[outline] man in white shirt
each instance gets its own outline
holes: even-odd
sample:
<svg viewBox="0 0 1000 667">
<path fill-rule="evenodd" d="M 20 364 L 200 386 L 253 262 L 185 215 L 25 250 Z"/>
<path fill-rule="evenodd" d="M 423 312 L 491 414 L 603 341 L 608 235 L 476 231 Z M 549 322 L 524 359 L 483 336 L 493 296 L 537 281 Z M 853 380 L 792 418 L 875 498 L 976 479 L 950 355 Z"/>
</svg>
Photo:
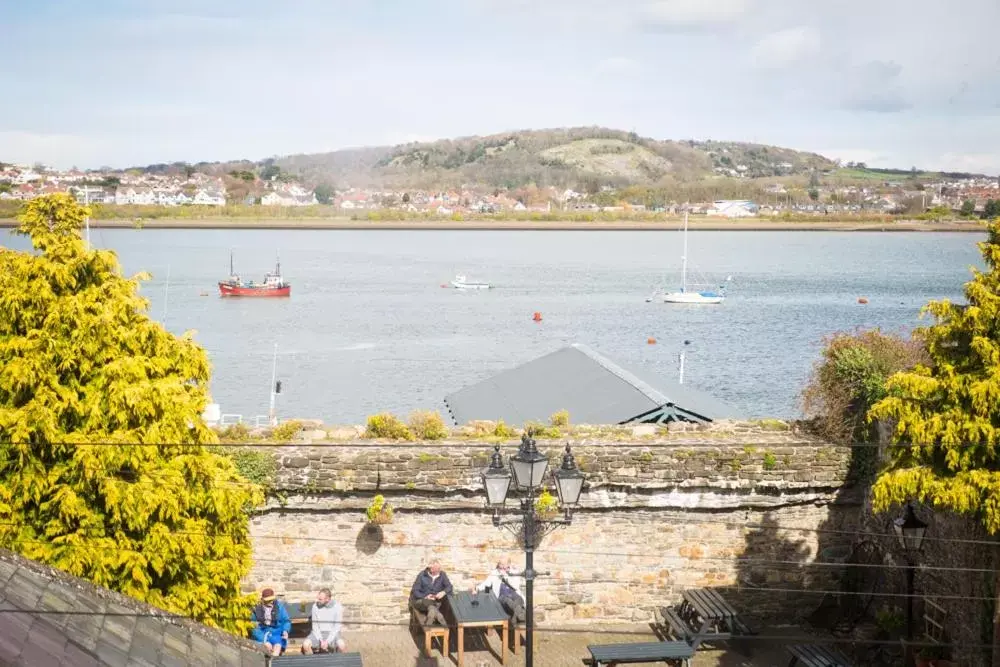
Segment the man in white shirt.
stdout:
<svg viewBox="0 0 1000 667">
<path fill-rule="evenodd" d="M 342 605 L 338 602 L 332 601 L 332 594 L 329 588 L 324 588 L 318 592 L 317 599 L 312 608 L 311 619 L 311 632 L 302 644 L 302 652 L 307 655 L 317 652 L 342 652 L 346 650 L 346 644 L 340 635 L 341 631 L 343 614 Z"/>
<path fill-rule="evenodd" d="M 499 558 L 495 568 L 489 575 L 485 581 L 473 588 L 477 591 L 491 591 L 508 613 L 512 615 L 517 623 L 523 623 L 525 619 L 525 605 L 521 592 L 523 580 L 523 574 L 512 572 L 509 557 L 505 555 Z"/>
</svg>

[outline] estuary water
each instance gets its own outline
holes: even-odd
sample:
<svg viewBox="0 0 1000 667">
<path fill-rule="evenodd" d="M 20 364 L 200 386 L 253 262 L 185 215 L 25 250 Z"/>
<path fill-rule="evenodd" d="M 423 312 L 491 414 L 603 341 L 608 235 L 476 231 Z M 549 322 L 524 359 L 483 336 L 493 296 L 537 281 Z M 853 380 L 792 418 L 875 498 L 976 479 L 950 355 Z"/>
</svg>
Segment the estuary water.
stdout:
<svg viewBox="0 0 1000 667">
<path fill-rule="evenodd" d="M 213 363 L 212 396 L 225 412 L 250 417 L 267 414 L 275 345 L 282 392 L 278 399 L 279 416 L 323 419 L 329 423 L 362 423 L 367 415 L 386 410 L 403 415 L 414 409 L 444 409 L 445 394 L 573 342 L 584 343 L 626 366 L 642 366 L 666 378 L 677 379 L 679 352 L 688 339 L 684 381 L 726 401 L 750 417 L 794 417 L 800 415 L 799 396 L 825 336 L 862 327 L 904 332 L 919 324 L 919 310 L 929 299 L 960 299 L 970 266 L 982 263 L 975 244 L 983 236 L 968 233 L 784 232 L 690 232 L 688 253 L 693 276 L 716 284 L 731 275 L 727 301 L 719 306 L 684 306 L 645 301 L 656 287 L 679 287 L 682 245 L 681 232 L 457 231 L 111 230 L 92 230 L 93 245 L 116 250 L 127 274 L 148 270 L 154 278 L 142 286 L 152 316 L 177 333 L 193 328 Z M 230 250 L 243 277 L 261 280 L 280 250 L 283 273 L 293 286 L 289 299 L 220 299 L 215 283 L 228 275 Z M 488 291 L 465 292 L 441 287 L 459 273 L 496 286 Z M 25 240 L 0 233 L 0 245 L 24 249 Z M 531 321 L 535 310 L 542 314 L 542 322 Z"/>
</svg>

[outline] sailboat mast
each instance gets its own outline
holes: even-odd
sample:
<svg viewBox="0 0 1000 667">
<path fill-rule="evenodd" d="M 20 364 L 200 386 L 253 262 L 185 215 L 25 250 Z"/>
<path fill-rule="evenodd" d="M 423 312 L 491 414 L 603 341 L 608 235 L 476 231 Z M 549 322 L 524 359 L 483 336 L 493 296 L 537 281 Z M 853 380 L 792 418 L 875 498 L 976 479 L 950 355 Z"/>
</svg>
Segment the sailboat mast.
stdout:
<svg viewBox="0 0 1000 667">
<path fill-rule="evenodd" d="M 236 275 L 234 273 L 233 255 L 233 253 L 231 250 L 230 257 L 230 276 Z"/>
<path fill-rule="evenodd" d="M 687 266 L 688 244 L 688 213 L 686 210 L 684 220 L 683 246 L 682 265 L 682 284 L 681 291 L 686 293 L 686 276 Z"/>
</svg>

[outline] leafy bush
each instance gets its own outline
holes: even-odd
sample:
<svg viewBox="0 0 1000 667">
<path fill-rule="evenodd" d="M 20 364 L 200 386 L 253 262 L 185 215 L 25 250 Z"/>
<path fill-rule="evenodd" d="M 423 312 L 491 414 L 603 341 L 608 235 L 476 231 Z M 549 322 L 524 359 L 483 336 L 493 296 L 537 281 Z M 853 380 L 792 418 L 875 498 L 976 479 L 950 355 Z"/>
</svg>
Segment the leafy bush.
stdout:
<svg viewBox="0 0 1000 667">
<path fill-rule="evenodd" d="M 570 413 L 566 410 L 561 410 L 550 415 L 550 424 L 552 427 L 561 428 L 568 427 L 570 423 Z"/>
<path fill-rule="evenodd" d="M 498 420 L 493 431 L 493 437 L 508 439 L 516 437 L 516 431 L 505 424 L 506 423 L 502 420 Z"/>
<path fill-rule="evenodd" d="M 251 440 L 250 428 L 246 424 L 239 422 L 225 427 L 219 433 L 219 438 L 222 443 L 240 443 L 247 442 Z"/>
<path fill-rule="evenodd" d="M 529 421 L 524 424 L 524 431 L 532 437 L 546 439 L 553 439 L 562 437 L 562 433 L 560 429 L 554 426 L 548 426 L 540 422 L 534 421 Z"/>
<path fill-rule="evenodd" d="M 855 332 L 854 334 L 838 333 L 825 340 L 820 360 L 816 364 L 803 394 L 803 407 L 822 435 L 835 441 L 870 441 L 874 436 L 866 417 L 870 407 L 886 396 L 885 382 L 895 372 L 911 369 L 919 364 L 929 364 L 929 357 L 925 347 L 920 341 L 913 339 L 908 340 L 894 334 L 884 334 L 878 329 Z"/>
<path fill-rule="evenodd" d="M 427 440 L 439 440 L 448 437 L 449 431 L 439 413 L 435 411 L 416 411 L 411 413 L 408 419 L 408 424 L 410 430 L 416 438 Z"/>
<path fill-rule="evenodd" d="M 379 494 L 374 496 L 366 511 L 366 519 L 368 523 L 378 525 L 391 523 L 394 515 L 393 508 L 386 500 L 383 495 Z"/>
<path fill-rule="evenodd" d="M 762 465 L 764 470 L 770 471 L 775 469 L 777 466 L 777 460 L 775 456 L 772 452 L 766 452 L 764 455 Z"/>
<path fill-rule="evenodd" d="M 226 447 L 224 448 L 216 448 L 220 453 L 232 460 L 239 474 L 249 481 L 261 486 L 265 492 L 270 491 L 274 486 L 275 477 L 277 470 L 277 461 L 271 452 L 264 450 L 252 448 L 238 448 Z"/>
<path fill-rule="evenodd" d="M 379 413 L 368 418 L 364 437 L 369 438 L 382 438 L 396 440 L 404 440 L 411 441 L 415 439 L 414 435 L 410 430 L 403 422 L 393 415 L 389 413 Z"/>
<path fill-rule="evenodd" d="M 294 438 L 295 435 L 302 431 L 303 427 L 301 422 L 294 420 L 289 420 L 278 425 L 272 428 L 270 434 L 272 439 L 279 442 L 286 442 Z"/>
</svg>

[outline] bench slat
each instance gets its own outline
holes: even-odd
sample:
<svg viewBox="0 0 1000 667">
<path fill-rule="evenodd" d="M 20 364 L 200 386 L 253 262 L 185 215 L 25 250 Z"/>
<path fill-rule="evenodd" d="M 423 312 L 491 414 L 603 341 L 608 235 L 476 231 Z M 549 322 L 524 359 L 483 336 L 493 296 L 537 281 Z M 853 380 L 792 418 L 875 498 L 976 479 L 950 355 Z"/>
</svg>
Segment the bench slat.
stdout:
<svg viewBox="0 0 1000 667">
<path fill-rule="evenodd" d="M 673 607 L 663 607 L 660 611 L 662 616 L 678 639 L 689 640 L 695 633 L 679 614 Z"/>
<path fill-rule="evenodd" d="M 272 665 L 278 667 L 284 666 L 291 667 L 363 667 L 360 653 L 354 652 L 352 653 L 341 653 L 300 655 L 288 654 L 272 659 Z"/>
<path fill-rule="evenodd" d="M 673 641 L 669 642 L 655 642 L 588 646 L 588 650 L 595 662 L 641 662 L 653 660 L 680 659 L 690 659 L 694 654 L 694 649 L 684 641 Z"/>
<path fill-rule="evenodd" d="M 789 652 L 802 663 L 804 667 L 852 667 L 852 663 L 840 652 L 821 645 L 809 644 L 793 645 L 788 646 Z"/>
</svg>

